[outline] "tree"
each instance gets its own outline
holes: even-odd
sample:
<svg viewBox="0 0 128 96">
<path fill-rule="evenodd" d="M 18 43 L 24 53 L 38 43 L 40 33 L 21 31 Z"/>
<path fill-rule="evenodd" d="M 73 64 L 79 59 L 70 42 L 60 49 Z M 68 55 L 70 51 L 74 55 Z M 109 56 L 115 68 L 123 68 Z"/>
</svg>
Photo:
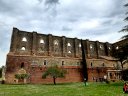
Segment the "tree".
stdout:
<svg viewBox="0 0 128 96">
<path fill-rule="evenodd" d="M 15 78 L 18 79 L 24 79 L 29 77 L 29 75 L 27 74 L 15 74 Z"/>
<path fill-rule="evenodd" d="M 2 66 L 0 69 L 0 79 L 2 76 Z"/>
<path fill-rule="evenodd" d="M 123 65 L 124 67 L 124 63 L 125 65 L 128 61 L 128 53 L 127 48 L 128 50 L 128 44 L 125 45 L 121 47 L 118 48 L 120 49 L 114 49 L 113 51 L 113 55 L 112 53 L 113 57 L 114 57 L 118 59 L 121 63 L 122 71 L 122 79 L 124 80 L 128 80 L 128 69 L 126 70 L 125 71 Z"/>
<path fill-rule="evenodd" d="M 52 66 L 47 69 L 43 74 L 42 77 L 44 79 L 48 76 L 50 75 L 53 79 L 54 85 L 56 85 L 56 80 L 59 76 L 61 78 L 65 77 L 66 72 L 67 74 L 66 70 L 60 68 L 56 65 L 54 66 Z"/>
<path fill-rule="evenodd" d="M 119 32 L 128 32 L 128 25 L 124 26 L 122 30 Z M 128 33 L 121 38 L 124 39 L 128 38 Z M 128 21 L 128 16 L 126 16 L 126 19 L 125 17 L 124 21 Z M 124 5 L 124 6 L 128 8 L 128 3 Z M 126 12 L 126 15 L 128 15 L 128 12 Z"/>
<path fill-rule="evenodd" d="M 0 77 L 1 79 L 5 68 L 3 67 L 5 66 L 1 66 L 0 69 Z"/>
<path fill-rule="evenodd" d="M 118 49 L 113 49 L 113 55 L 112 53 L 113 57 L 114 57 L 118 59 L 121 63 L 122 68 L 123 70 L 123 66 L 126 62 L 128 58 L 128 44 L 127 44 L 123 46 Z"/>
<path fill-rule="evenodd" d="M 82 69 L 84 80 L 85 84 L 87 80 L 88 82 L 88 73 L 87 69 L 86 56 L 85 50 L 82 39 L 81 40 L 81 44 L 82 56 L 82 67 L 83 71 Z"/>
</svg>

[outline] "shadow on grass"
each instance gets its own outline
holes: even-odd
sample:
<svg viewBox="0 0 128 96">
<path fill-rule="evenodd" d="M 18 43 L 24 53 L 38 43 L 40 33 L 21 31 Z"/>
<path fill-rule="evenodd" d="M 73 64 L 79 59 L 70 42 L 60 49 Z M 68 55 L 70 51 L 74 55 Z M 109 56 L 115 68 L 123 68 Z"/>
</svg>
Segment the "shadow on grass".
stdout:
<svg viewBox="0 0 128 96">
<path fill-rule="evenodd" d="M 77 84 L 77 83 L 57 83 L 56 85 L 52 83 L 49 83 L 49 84 L 41 84 L 41 85 L 54 85 L 54 86 L 57 86 L 57 85 L 73 85 L 73 84 Z M 78 84 L 79 84 L 79 83 Z"/>
<path fill-rule="evenodd" d="M 113 83 L 114 82 L 110 83 L 110 85 L 115 86 L 123 86 L 124 83 L 122 82 L 115 82 Z"/>
<path fill-rule="evenodd" d="M 23 86 L 22 85 L 24 86 L 27 85 L 25 86 L 30 85 L 45 85 L 52 86 L 50 85 L 54 86 L 68 85 L 80 85 L 81 86 L 85 84 L 83 82 L 75 83 L 77 82 L 73 83 L 58 83 L 55 85 L 53 83 L 43 84 L 28 84 L 30 83 L 26 84 L 0 84 L 1 85 L 19 85 Z M 124 82 L 111 82 L 108 84 L 104 82 L 105 83 L 97 82 L 87 82 L 87 86 L 123 86 Z"/>
<path fill-rule="evenodd" d="M 36 84 L 32 83 L 32 84 L 31 83 L 23 84 L 0 84 L 1 85 L 54 85 L 54 86 L 59 85 L 71 85 L 76 84 L 80 84 L 80 82 L 78 83 L 74 82 L 76 83 L 56 83 L 56 85 L 52 83 L 42 84 Z"/>
</svg>

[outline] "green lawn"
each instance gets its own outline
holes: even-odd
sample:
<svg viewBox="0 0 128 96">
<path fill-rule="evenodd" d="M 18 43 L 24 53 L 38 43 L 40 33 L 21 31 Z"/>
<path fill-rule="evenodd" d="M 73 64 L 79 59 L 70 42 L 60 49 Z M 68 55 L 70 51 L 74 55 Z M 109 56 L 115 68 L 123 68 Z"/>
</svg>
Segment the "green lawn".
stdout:
<svg viewBox="0 0 128 96">
<path fill-rule="evenodd" d="M 124 83 L 112 83 L 108 84 L 102 83 L 88 83 L 88 85 L 86 86 L 84 86 L 84 83 L 67 83 L 69 84 L 65 84 L 51 85 L 53 84 L 45 85 L 28 85 L 30 84 L 26 85 L 2 85 L 1 83 L 0 88 L 0 96 L 128 96 L 128 94 L 124 94 L 122 90 L 123 84 Z"/>
</svg>

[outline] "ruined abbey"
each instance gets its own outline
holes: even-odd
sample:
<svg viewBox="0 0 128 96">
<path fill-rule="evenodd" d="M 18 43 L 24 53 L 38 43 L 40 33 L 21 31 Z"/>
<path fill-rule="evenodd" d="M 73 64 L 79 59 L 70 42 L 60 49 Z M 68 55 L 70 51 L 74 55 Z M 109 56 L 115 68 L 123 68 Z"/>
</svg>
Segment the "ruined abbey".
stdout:
<svg viewBox="0 0 128 96">
<path fill-rule="evenodd" d="M 52 82 L 52 78 L 51 77 L 45 78 L 47 79 L 42 79 L 42 74 L 49 66 L 56 65 L 61 68 L 63 68 L 68 71 L 67 72 L 66 76 L 63 78 L 57 78 L 57 82 L 63 83 L 64 82 L 82 82 L 83 80 L 81 69 L 82 52 L 81 49 L 81 40 L 77 38 L 70 38 L 63 36 L 54 36 L 51 34 L 45 35 L 47 34 L 42 34 L 32 31 L 34 32 L 28 32 L 20 30 L 16 28 L 13 28 L 12 36 L 11 39 L 10 50 L 8 54 L 7 55 L 6 66 L 5 79 L 6 83 L 16 83 L 20 82 L 33 83 L 37 84 L 38 83 L 48 83 Z M 107 42 L 91 41 L 87 39 L 86 40 L 82 40 L 85 49 L 87 65 L 88 73 L 88 81 L 95 82 L 102 81 L 104 78 L 104 76 L 107 76 L 107 79 L 112 80 L 119 80 L 121 79 L 120 72 L 120 64 L 117 60 L 117 59 L 113 58 L 111 54 L 113 48 L 119 49 L 118 48 L 118 47 L 127 42 L 126 40 L 120 41 L 112 44 Z M 14 75 L 18 73 L 25 73 L 29 74 L 29 76 L 25 81 L 23 80 L 17 80 Z"/>
</svg>

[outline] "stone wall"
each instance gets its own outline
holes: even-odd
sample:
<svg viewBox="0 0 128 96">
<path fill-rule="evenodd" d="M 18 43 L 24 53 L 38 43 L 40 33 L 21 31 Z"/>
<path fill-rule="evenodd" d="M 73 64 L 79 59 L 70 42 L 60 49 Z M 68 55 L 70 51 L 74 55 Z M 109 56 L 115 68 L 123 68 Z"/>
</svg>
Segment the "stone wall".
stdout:
<svg viewBox="0 0 128 96">
<path fill-rule="evenodd" d="M 30 32 L 20 31 L 19 29 L 15 28 L 14 27 L 13 31 L 11 43 L 10 52 L 12 52 L 17 55 L 29 55 L 46 56 L 64 57 L 71 57 L 80 58 L 81 56 L 81 44 L 80 39 L 74 38 L 69 38 L 62 36 L 63 37 L 55 36 L 54 36 L 50 34 L 46 35 L 42 34 L 38 34 L 37 32 Z M 88 58 L 99 58 L 101 56 L 109 56 L 111 55 L 110 52 L 112 44 L 107 43 L 109 42 L 103 43 L 104 42 L 95 41 L 83 40 L 84 47 L 86 51 L 86 54 Z"/>
<path fill-rule="evenodd" d="M 79 82 L 83 81 L 81 61 L 82 60 L 81 53 L 82 55 L 81 48 L 81 40 L 76 38 L 70 38 L 63 36 L 54 36 L 51 34 L 46 35 L 44 34 L 40 34 L 36 32 L 30 32 L 22 31 L 16 28 L 13 28 L 13 31 L 11 40 L 10 51 L 7 56 L 6 69 L 6 76 L 5 74 L 6 79 L 6 83 L 15 83 L 15 74 L 23 67 L 30 76 L 27 80 L 27 83 L 48 83 L 52 82 L 52 78 L 48 77 L 47 79 L 42 79 L 42 74 L 48 67 L 53 65 L 57 65 L 61 68 L 62 68 L 66 69 L 68 73 L 67 73 L 65 78 L 61 78 L 57 79 L 57 82 Z M 106 70 L 109 69 L 113 69 L 117 62 L 116 60 L 103 58 L 101 57 L 109 57 L 111 56 L 112 44 L 105 42 L 105 43 L 97 41 L 90 41 L 87 39 L 83 41 L 84 49 L 86 53 L 88 72 L 89 81 L 98 81 L 103 78 L 104 75 L 106 75 Z"/>
</svg>

